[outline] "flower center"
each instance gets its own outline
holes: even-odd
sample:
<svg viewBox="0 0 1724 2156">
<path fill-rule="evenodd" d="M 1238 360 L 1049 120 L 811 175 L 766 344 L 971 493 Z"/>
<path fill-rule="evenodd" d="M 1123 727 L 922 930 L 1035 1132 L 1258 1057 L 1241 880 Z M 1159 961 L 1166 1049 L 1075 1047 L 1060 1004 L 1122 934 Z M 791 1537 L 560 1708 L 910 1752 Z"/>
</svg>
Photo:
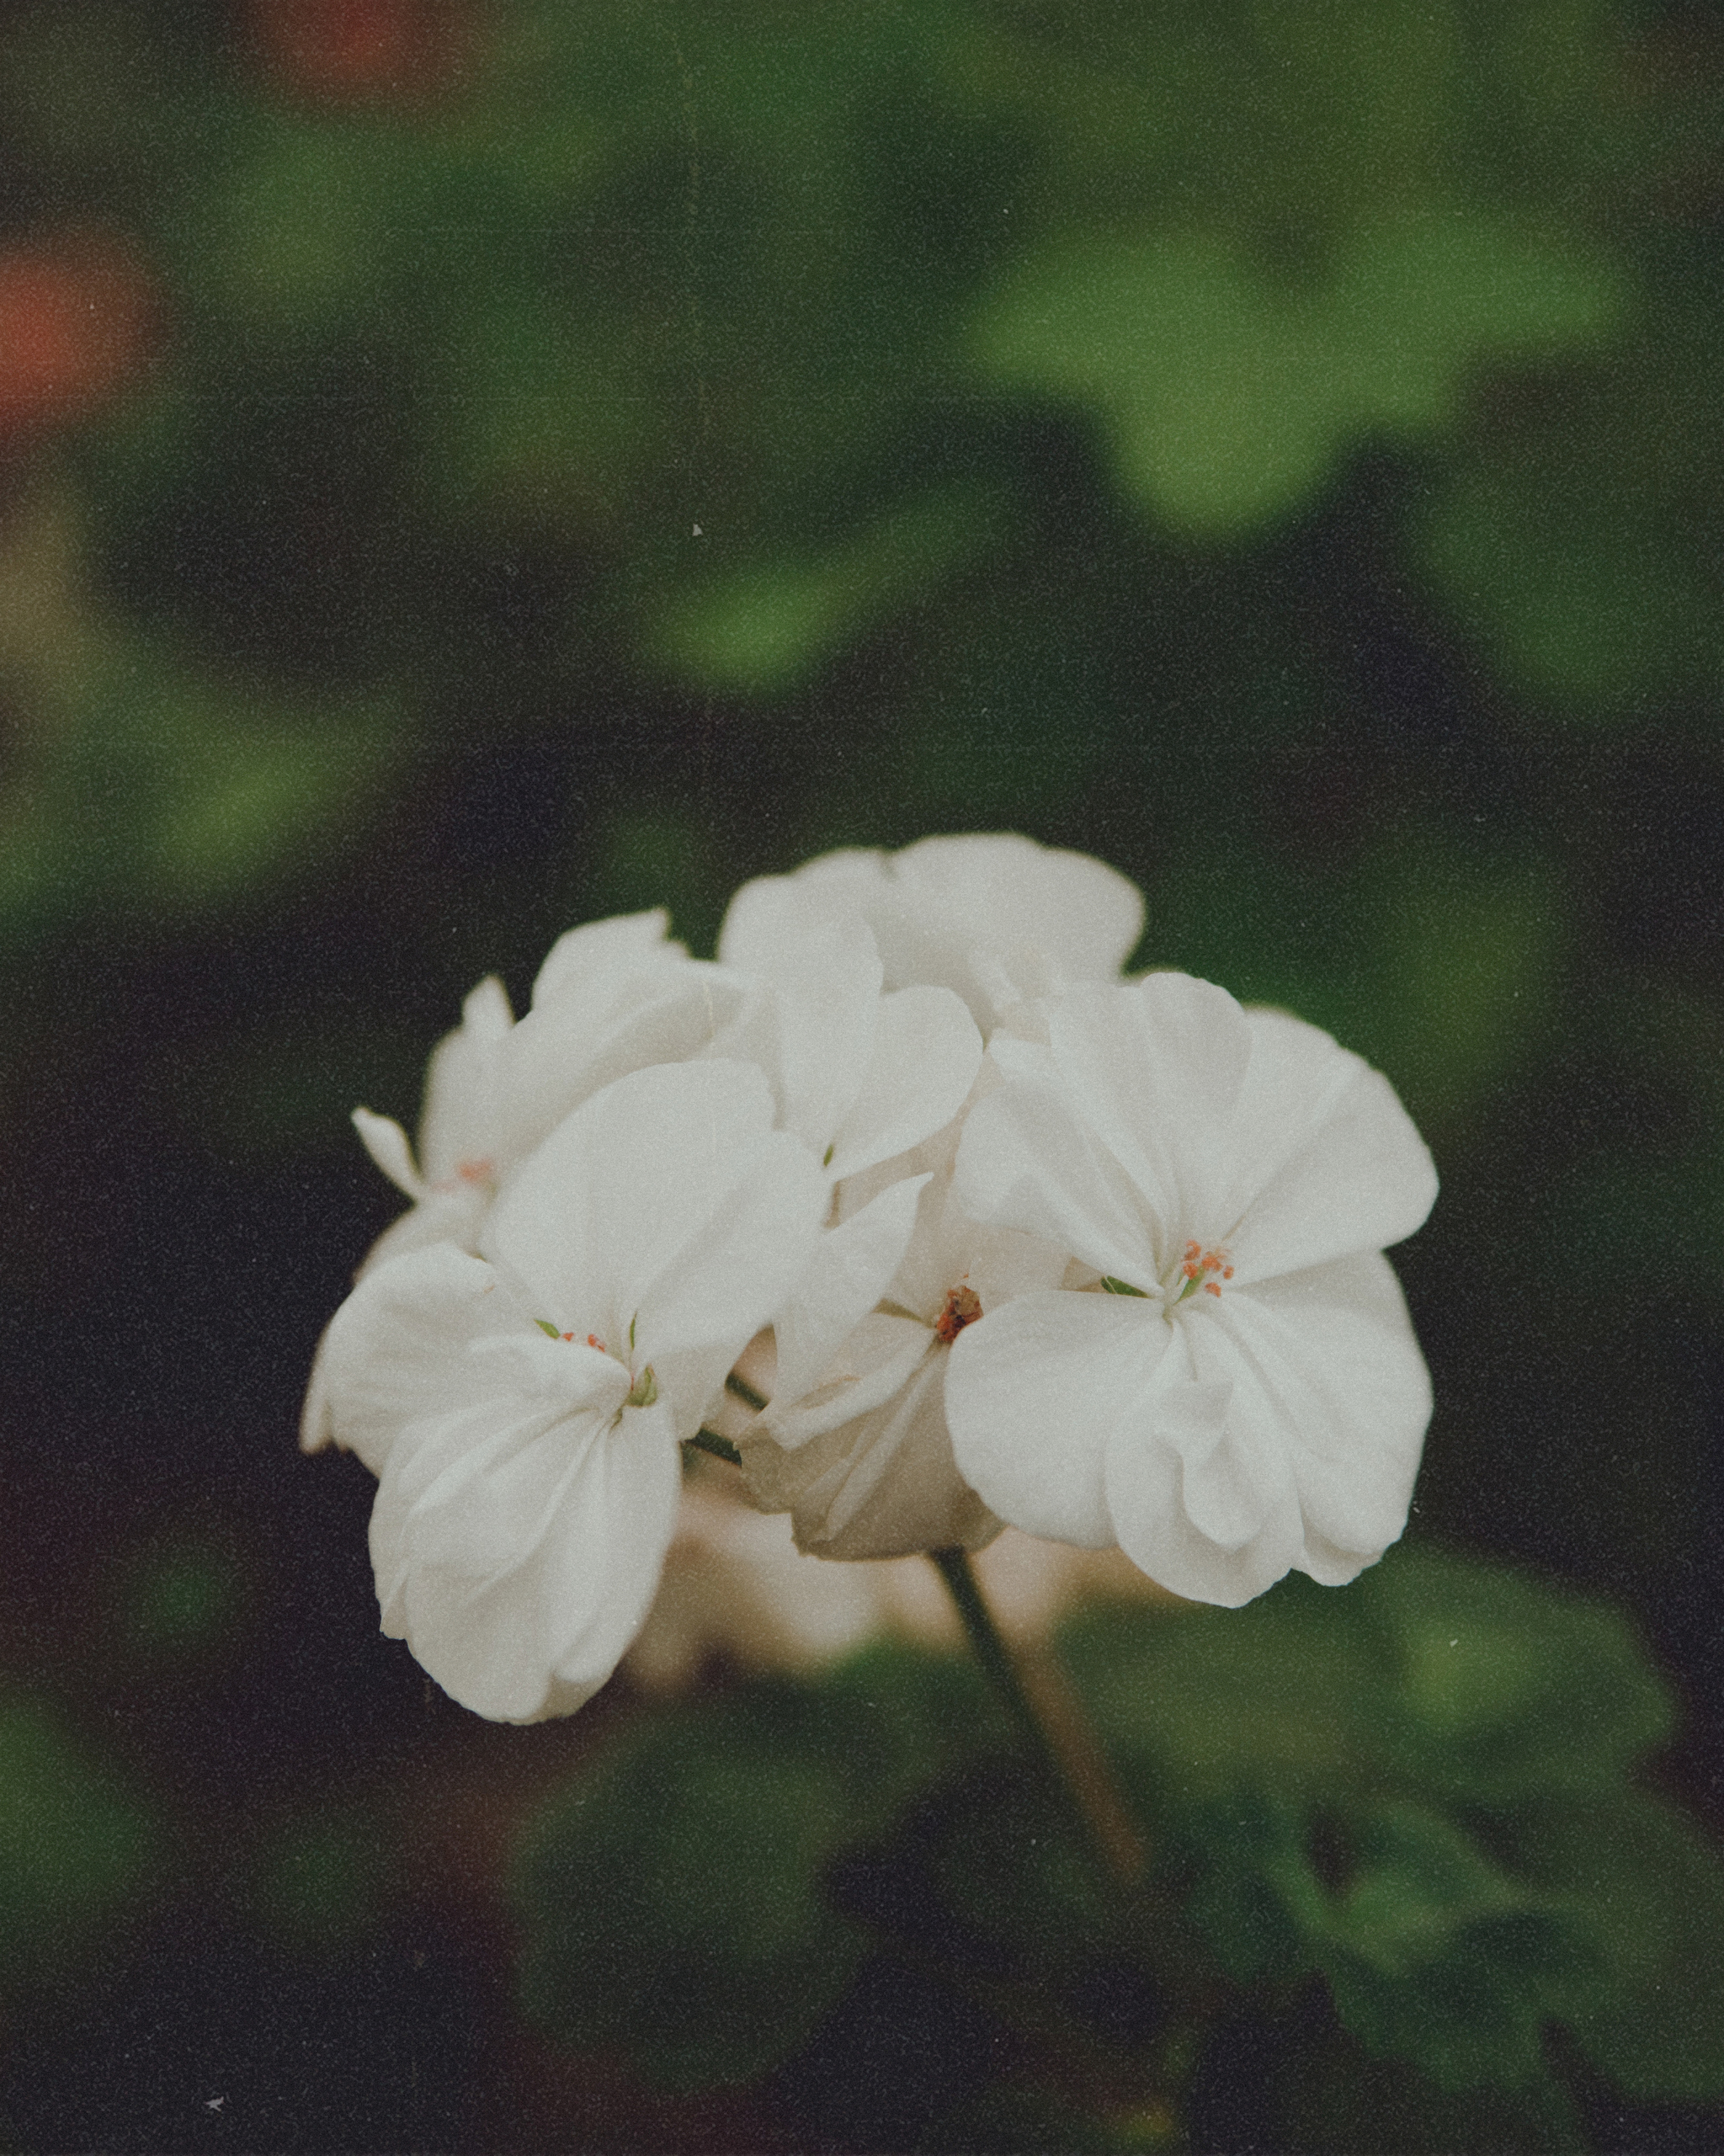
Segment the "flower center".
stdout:
<svg viewBox="0 0 1724 2156">
<path fill-rule="evenodd" d="M 934 1326 L 935 1335 L 943 1344 L 950 1345 L 961 1330 L 982 1317 L 982 1309 L 978 1297 L 968 1286 L 961 1282 L 948 1290 L 939 1316 Z"/>
<path fill-rule="evenodd" d="M 1232 1279 L 1234 1269 L 1225 1248 L 1204 1248 L 1196 1239 L 1187 1242 L 1180 1264 L 1167 1291 L 1169 1307 L 1174 1307 L 1200 1290 L 1218 1299 L 1222 1292 L 1221 1282 Z"/>
<path fill-rule="evenodd" d="M 658 1398 L 656 1374 L 651 1363 L 644 1365 L 637 1375 L 630 1363 L 623 1363 L 634 1381 L 622 1404 L 625 1407 L 651 1407 Z M 551 1321 L 540 1318 L 534 1321 L 540 1331 L 554 1339 L 573 1344 L 577 1336 L 573 1331 L 561 1331 Z M 603 1355 L 609 1352 L 604 1343 L 592 1333 L 586 1334 L 584 1344 Z M 634 1348 L 635 1321 L 631 1320 L 629 1330 L 629 1344 L 631 1353 Z"/>
</svg>

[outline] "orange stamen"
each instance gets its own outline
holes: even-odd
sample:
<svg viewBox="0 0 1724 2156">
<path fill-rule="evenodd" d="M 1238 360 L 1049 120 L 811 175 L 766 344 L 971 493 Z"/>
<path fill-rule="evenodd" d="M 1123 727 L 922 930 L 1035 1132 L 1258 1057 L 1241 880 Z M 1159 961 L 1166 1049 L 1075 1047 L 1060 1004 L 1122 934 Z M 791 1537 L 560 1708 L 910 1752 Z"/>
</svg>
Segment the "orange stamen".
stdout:
<svg viewBox="0 0 1724 2156">
<path fill-rule="evenodd" d="M 937 1336 L 944 1344 L 950 1344 L 960 1330 L 982 1316 L 982 1306 L 974 1291 L 966 1285 L 960 1284 L 948 1291 L 941 1312 L 934 1328 Z"/>
</svg>

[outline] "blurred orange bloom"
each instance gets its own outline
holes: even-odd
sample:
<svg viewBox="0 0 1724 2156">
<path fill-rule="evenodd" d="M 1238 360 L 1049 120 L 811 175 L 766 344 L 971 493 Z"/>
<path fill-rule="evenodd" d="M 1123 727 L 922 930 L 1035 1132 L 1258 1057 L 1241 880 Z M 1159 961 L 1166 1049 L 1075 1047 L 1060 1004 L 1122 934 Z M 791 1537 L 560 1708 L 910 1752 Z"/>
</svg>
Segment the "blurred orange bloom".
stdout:
<svg viewBox="0 0 1724 2156">
<path fill-rule="evenodd" d="M 444 76 L 450 55 L 449 10 L 430 0 L 252 0 L 249 13 L 253 32 L 269 71 L 285 86 L 311 97 L 332 100 L 366 99 L 418 93 Z"/>
<path fill-rule="evenodd" d="M 75 418 L 98 403 L 135 370 L 141 356 L 149 308 L 149 286 L 136 263 L 113 242 L 64 241 L 16 244 L 0 251 L 0 439 Z"/>
</svg>

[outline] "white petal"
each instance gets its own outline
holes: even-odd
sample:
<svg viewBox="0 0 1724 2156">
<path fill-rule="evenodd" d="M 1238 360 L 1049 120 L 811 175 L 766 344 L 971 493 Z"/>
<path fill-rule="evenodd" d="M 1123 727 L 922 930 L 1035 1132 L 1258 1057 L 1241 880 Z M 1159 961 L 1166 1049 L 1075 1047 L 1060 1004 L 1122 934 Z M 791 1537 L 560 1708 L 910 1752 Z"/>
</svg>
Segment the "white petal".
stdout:
<svg viewBox="0 0 1724 2156">
<path fill-rule="evenodd" d="M 329 1328 L 326 1327 L 315 1350 L 301 1415 L 299 1440 L 301 1451 L 308 1454 L 321 1451 L 334 1441 L 334 1431 L 330 1413 L 326 1371 Z"/>
<path fill-rule="evenodd" d="M 865 1317 L 844 1341 L 841 1351 L 824 1368 L 820 1383 L 794 1398 L 782 1387 L 753 1426 L 785 1451 L 798 1450 L 812 1440 L 853 1422 L 891 1399 L 916 1372 L 934 1344 L 932 1328 L 913 1318 L 879 1312 Z"/>
<path fill-rule="evenodd" d="M 510 1037 L 498 1073 L 506 1160 L 516 1163 L 551 1133 L 564 1115 L 620 1078 L 655 1064 L 684 1062 L 706 1052 L 734 1018 L 743 993 L 740 983 L 718 968 L 688 961 L 673 945 L 626 966 L 635 941 L 619 939 L 619 947 L 594 954 L 608 962 L 553 973 L 554 993 L 542 993 Z M 564 943 L 588 934 L 577 929 Z M 631 924 L 601 923 L 599 929 Z"/>
<path fill-rule="evenodd" d="M 552 946 L 535 981 L 532 994 L 533 1008 L 567 997 L 582 1001 L 606 1003 L 618 986 L 637 978 L 644 969 L 673 967 L 688 960 L 685 947 L 668 937 L 669 915 L 660 908 L 583 924 L 563 934 Z"/>
<path fill-rule="evenodd" d="M 998 1516 L 1032 1534 L 1094 1548 L 1116 1541 L 1104 1485 L 1104 1461 L 1115 1424 L 1147 1385 L 1171 1335 L 1158 1305 L 1143 1300 L 1051 1291 L 1028 1295 L 1002 1307 L 960 1334 L 950 1352 L 944 1402 L 959 1471 Z"/>
<path fill-rule="evenodd" d="M 970 1014 L 957 997 L 942 988 L 910 988 L 884 996 L 879 1002 L 871 1055 L 863 1083 L 836 1131 L 828 1172 L 837 1179 L 894 1158 L 941 1131 L 958 1113 L 971 1089 L 982 1058 L 982 1040 Z"/>
<path fill-rule="evenodd" d="M 1016 976 L 1022 976 L 1026 955 L 1046 979 L 1018 980 L 1020 994 L 1040 994 L 1065 982 L 1115 977 L 1140 939 L 1143 918 L 1143 897 L 1125 876 L 1092 856 L 1045 847 L 1018 834 L 977 834 L 927 838 L 893 856 L 889 865 L 915 924 L 929 941 L 963 934 L 977 945 L 998 952 Z"/>
<path fill-rule="evenodd" d="M 1188 1599 L 1236 1607 L 1255 1596 L 1285 1573 L 1301 1546 L 1298 1506 L 1286 1465 L 1264 1453 L 1260 1432 L 1239 1415 L 1226 1382 L 1195 1381 L 1172 1370 L 1161 1382 L 1145 1388 L 1110 1435 L 1106 1464 L 1107 1500 L 1120 1546 L 1152 1578 Z M 1194 1512 L 1226 1536 L 1220 1542 L 1193 1518 Z"/>
<path fill-rule="evenodd" d="M 955 1544 L 975 1547 L 992 1538 L 999 1525 L 957 1472 L 942 1408 L 944 1351 L 924 1334 L 924 1351 L 888 1399 L 794 1451 L 785 1452 L 768 1440 L 743 1444 L 744 1469 L 753 1499 L 767 1509 L 790 1509 L 798 1546 L 834 1559 L 894 1557 Z"/>
<path fill-rule="evenodd" d="M 1231 1285 L 1217 1302 L 1179 1315 L 1179 1354 L 1111 1442 L 1107 1467 L 1108 1495 L 1121 1546 L 1159 1583 L 1187 1597 L 1234 1606 L 1260 1592 L 1295 1563 L 1333 1584 L 1351 1577 L 1402 1531 L 1430 1403 L 1428 1379 L 1388 1261 L 1370 1253 L 1244 1290 Z"/>
<path fill-rule="evenodd" d="M 396 1187 L 410 1199 L 417 1200 L 425 1195 L 427 1187 L 415 1163 L 407 1137 L 398 1122 L 376 1115 L 364 1107 L 354 1108 L 351 1120 L 373 1162 Z"/>
<path fill-rule="evenodd" d="M 1307 1525 L 1303 1551 L 1296 1561 L 1296 1567 L 1322 1585 L 1334 1586 L 1348 1584 L 1384 1553 L 1381 1551 L 1349 1551 L 1331 1543 Z"/>
<path fill-rule="evenodd" d="M 1136 986 L 1078 989 L 1050 1003 L 1046 1014 L 1054 1060 L 1080 1113 L 1136 1187 L 1140 1205 L 1157 1223 L 1157 1270 L 1173 1262 L 1187 1235 L 1202 1232 L 1230 1184 L 1232 1114 L 1251 1057 L 1252 1037 L 1243 1011 L 1226 991 L 1181 973 L 1151 974 Z"/>
<path fill-rule="evenodd" d="M 797 1401 L 821 1379 L 847 1338 L 879 1302 L 902 1259 L 916 1223 L 918 1196 L 933 1179 L 923 1174 L 890 1186 L 860 1212 L 819 1237 L 810 1266 L 774 1321 L 776 1354 L 775 1395 L 788 1404 Z"/>
<path fill-rule="evenodd" d="M 935 1176 L 919 1204 L 916 1232 L 886 1297 L 933 1326 L 939 1323 L 949 1292 L 955 1286 L 969 1287 L 985 1312 L 1020 1295 L 1062 1285 L 1068 1261 L 1063 1249 L 1019 1231 L 981 1225 L 970 1217 L 959 1204 L 950 1171 Z"/>
<path fill-rule="evenodd" d="M 954 1187 L 959 1204 L 973 1220 L 1032 1233 L 1107 1275 L 1147 1291 L 1156 1286 L 1158 1270 L 1152 1224 L 1132 1207 L 1132 1191 L 1118 1163 L 1105 1153 L 1055 1075 L 1031 1076 L 1027 1067 L 976 1103 L 966 1121 L 958 1151 Z"/>
<path fill-rule="evenodd" d="M 829 920 L 789 901 L 785 891 L 778 898 L 779 930 L 758 970 L 774 988 L 778 1079 L 784 1126 L 823 1160 L 861 1091 L 874 1057 L 881 1009 L 881 965 L 871 932 L 859 920 Z"/>
<path fill-rule="evenodd" d="M 477 1039 L 500 1040 L 507 1035 L 514 1022 L 506 989 L 496 976 L 487 976 L 471 990 L 463 1002 L 463 1028 Z"/>
<path fill-rule="evenodd" d="M 468 1351 L 474 1343 L 501 1334 L 531 1336 L 531 1323 L 514 1306 L 491 1264 L 441 1243 L 393 1259 L 365 1277 L 338 1310 L 319 1349 L 317 1369 L 327 1429 L 338 1442 L 355 1451 L 374 1473 L 380 1473 L 397 1435 L 409 1423 L 485 1404 L 498 1389 L 495 1370 Z"/>
<path fill-rule="evenodd" d="M 805 1147 L 771 1128 L 773 1100 L 760 1072 L 741 1063 L 710 1061 L 656 1067 L 622 1078 L 579 1107 L 522 1167 L 489 1215 L 484 1248 L 524 1285 L 559 1330 L 594 1334 L 615 1352 L 654 1365 L 661 1390 L 671 1392 L 679 1435 L 693 1435 L 700 1411 L 742 1348 L 785 1299 L 813 1253 L 828 1186 Z"/>
<path fill-rule="evenodd" d="M 371 1542 L 386 1631 L 407 1638 L 421 1664 L 460 1703 L 492 1718 L 520 1722 L 573 1710 L 604 1683 L 646 1617 L 674 1524 L 680 1488 L 679 1461 L 668 1412 L 662 1408 L 557 1417 L 527 1412 L 479 1432 L 483 1409 L 420 1425 L 392 1453 L 373 1513 Z"/>
<path fill-rule="evenodd" d="M 1355 1252 L 1379 1249 L 1412 1233 L 1428 1215 L 1438 1185 L 1432 1158 L 1387 1080 L 1317 1030 L 1279 1012 L 1251 1013 L 1252 1064 L 1238 1107 L 1235 1211 L 1241 1222 L 1229 1244 L 1241 1281 L 1298 1270 Z"/>
<path fill-rule="evenodd" d="M 808 862 L 790 877 L 760 880 L 739 891 L 726 917 L 719 950 L 726 964 L 754 966 L 770 930 L 764 925 L 788 892 L 798 905 L 830 918 L 865 919 L 875 934 L 890 989 L 923 985 L 948 988 L 965 999 L 979 1024 L 989 1025 L 1024 998 L 1045 994 L 1073 981 L 1114 977 L 1139 937 L 1142 916 L 1141 895 L 1120 874 L 1088 856 L 1045 848 L 1017 834 L 966 834 L 926 839 L 893 856 L 852 849 Z"/>
<path fill-rule="evenodd" d="M 494 1172 L 499 1152 L 500 1062 L 513 1023 L 506 992 L 494 977 L 487 977 L 465 999 L 462 1025 L 438 1044 L 430 1058 L 419 1132 L 418 1157 L 425 1183 L 434 1186 Z"/>
<path fill-rule="evenodd" d="M 470 1254 L 474 1254 L 492 1195 L 487 1184 L 459 1184 L 453 1190 L 432 1191 L 391 1222 L 373 1244 L 357 1271 L 356 1278 L 362 1279 L 395 1258 L 444 1242 Z"/>
<path fill-rule="evenodd" d="M 1268 1281 L 1240 1294 L 1230 1289 L 1213 1313 L 1273 1394 L 1310 1542 L 1358 1557 L 1354 1570 L 1379 1555 L 1403 1530 L 1432 1404 L 1429 1379 L 1393 1269 L 1386 1259 L 1370 1252 Z"/>
<path fill-rule="evenodd" d="M 725 966 L 776 980 L 785 954 L 811 917 L 822 922 L 867 920 L 870 900 L 886 886 L 881 854 L 856 849 L 823 856 L 791 875 L 760 877 L 746 883 L 734 894 L 721 926 L 718 945 L 719 961 Z"/>
</svg>

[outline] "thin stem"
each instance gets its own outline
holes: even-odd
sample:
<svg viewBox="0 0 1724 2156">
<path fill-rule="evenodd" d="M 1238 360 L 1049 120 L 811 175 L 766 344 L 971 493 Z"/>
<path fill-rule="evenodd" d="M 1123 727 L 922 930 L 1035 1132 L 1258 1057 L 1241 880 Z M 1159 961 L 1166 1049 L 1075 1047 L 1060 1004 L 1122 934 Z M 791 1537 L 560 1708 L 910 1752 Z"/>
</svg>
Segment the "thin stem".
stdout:
<svg viewBox="0 0 1724 2156">
<path fill-rule="evenodd" d="M 995 1623 L 967 1552 L 952 1546 L 928 1552 L 942 1577 L 985 1675 L 1031 1750 L 1071 1807 L 1092 1850 L 1109 1877 L 1124 1885 L 1134 1882 L 1143 1872 L 1144 1852 L 1140 1837 L 1099 1744 L 1051 1658 L 1039 1658 L 1027 1674 Z"/>
<path fill-rule="evenodd" d="M 685 1442 L 689 1445 L 734 1466 L 741 1466 L 742 1456 L 736 1445 L 721 1435 L 703 1428 Z"/>
<path fill-rule="evenodd" d="M 724 1380 L 725 1389 L 756 1413 L 764 1411 L 769 1403 L 767 1399 L 732 1371 Z"/>
</svg>

